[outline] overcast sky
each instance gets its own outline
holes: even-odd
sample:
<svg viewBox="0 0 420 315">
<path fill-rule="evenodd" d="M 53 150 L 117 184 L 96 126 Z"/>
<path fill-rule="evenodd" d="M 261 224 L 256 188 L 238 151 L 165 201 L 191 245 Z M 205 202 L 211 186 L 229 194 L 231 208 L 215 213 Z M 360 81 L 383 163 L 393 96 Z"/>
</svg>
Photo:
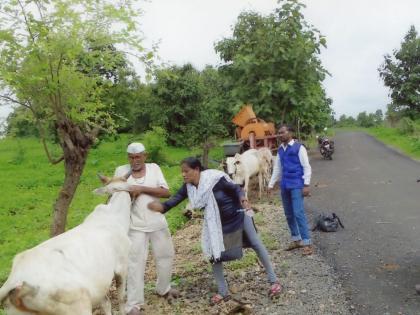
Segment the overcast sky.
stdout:
<svg viewBox="0 0 420 315">
<path fill-rule="evenodd" d="M 377 69 L 382 62 L 384 54 L 390 53 L 399 46 L 410 25 L 415 25 L 417 30 L 420 30 L 420 0 L 306 0 L 305 19 L 321 31 L 326 38 L 328 47 L 322 51 L 321 57 L 323 64 L 332 76 L 324 81 L 328 96 L 333 99 L 333 109 L 338 114 L 356 115 L 362 111 L 372 112 L 379 108 L 385 110 L 388 102 L 388 92 L 378 75 Z M 144 11 L 141 21 L 142 29 L 147 40 L 146 45 L 160 41 L 159 54 L 164 61 L 179 64 L 190 62 L 201 70 L 206 64 L 217 65 L 220 61 L 214 50 L 214 43 L 224 37 L 230 36 L 238 14 L 244 10 L 252 10 L 265 14 L 272 12 L 277 5 L 277 0 L 151 0 L 140 4 Z M 11 110 L 0 106 L 0 118 Z"/>
<path fill-rule="evenodd" d="M 326 36 L 328 48 L 322 51 L 321 58 L 324 66 L 332 75 L 324 81 L 328 96 L 333 99 L 333 107 L 337 115 L 345 114 L 356 115 L 362 111 L 374 112 L 377 108 L 385 110 L 389 102 L 388 93 L 378 75 L 377 69 L 383 61 L 383 56 L 397 48 L 412 24 L 420 31 L 420 0 L 306 0 L 305 19 L 317 28 Z M 214 42 L 231 35 L 231 29 L 241 11 L 251 9 L 266 14 L 271 13 L 278 4 L 276 0 L 211 0 L 206 1 L 196 0 L 153 0 L 144 6 L 145 13 L 142 21 L 145 34 L 150 40 L 161 40 L 159 53 L 162 59 L 178 64 L 189 62 L 200 68 L 207 64 L 217 65 L 220 61 L 213 48 Z"/>
</svg>

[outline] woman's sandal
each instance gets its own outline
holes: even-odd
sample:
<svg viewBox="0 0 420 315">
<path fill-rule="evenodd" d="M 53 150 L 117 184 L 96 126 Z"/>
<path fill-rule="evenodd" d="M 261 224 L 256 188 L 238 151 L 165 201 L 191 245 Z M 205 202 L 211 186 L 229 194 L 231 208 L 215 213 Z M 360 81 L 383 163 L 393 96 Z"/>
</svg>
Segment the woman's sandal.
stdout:
<svg viewBox="0 0 420 315">
<path fill-rule="evenodd" d="M 273 298 L 281 294 L 283 290 L 283 288 L 279 282 L 276 282 L 272 284 L 270 289 L 269 292 L 269 297 Z"/>
<path fill-rule="evenodd" d="M 230 299 L 230 295 L 226 295 L 224 298 L 223 296 L 219 294 L 214 294 L 210 300 L 210 305 L 213 306 L 219 304 L 224 301 L 228 301 Z"/>
</svg>

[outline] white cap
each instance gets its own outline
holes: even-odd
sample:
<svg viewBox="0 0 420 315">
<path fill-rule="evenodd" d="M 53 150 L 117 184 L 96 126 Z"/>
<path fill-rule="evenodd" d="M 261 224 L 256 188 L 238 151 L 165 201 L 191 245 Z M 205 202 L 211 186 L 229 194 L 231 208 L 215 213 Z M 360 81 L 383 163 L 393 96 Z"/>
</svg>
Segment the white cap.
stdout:
<svg viewBox="0 0 420 315">
<path fill-rule="evenodd" d="M 141 153 L 145 151 L 145 148 L 143 144 L 141 143 L 134 142 L 130 144 L 129 144 L 127 148 L 127 153 L 134 154 Z"/>
</svg>

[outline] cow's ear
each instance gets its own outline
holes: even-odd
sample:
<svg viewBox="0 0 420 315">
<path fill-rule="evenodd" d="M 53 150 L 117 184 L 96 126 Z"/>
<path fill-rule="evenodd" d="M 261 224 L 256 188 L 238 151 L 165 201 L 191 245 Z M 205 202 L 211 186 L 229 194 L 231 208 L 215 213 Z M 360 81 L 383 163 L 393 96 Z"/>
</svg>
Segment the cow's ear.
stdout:
<svg viewBox="0 0 420 315">
<path fill-rule="evenodd" d="M 238 153 L 236 153 L 234 157 L 236 158 L 234 159 L 240 159 L 241 155 Z"/>
</svg>

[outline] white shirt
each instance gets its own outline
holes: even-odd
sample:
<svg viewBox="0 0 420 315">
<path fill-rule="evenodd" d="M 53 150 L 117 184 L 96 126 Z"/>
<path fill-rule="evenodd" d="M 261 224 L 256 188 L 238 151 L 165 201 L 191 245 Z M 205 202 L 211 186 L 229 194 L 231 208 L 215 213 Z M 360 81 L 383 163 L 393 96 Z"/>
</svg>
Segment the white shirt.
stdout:
<svg viewBox="0 0 420 315">
<path fill-rule="evenodd" d="M 131 211 L 131 229 L 138 230 L 144 232 L 154 232 L 168 227 L 166 219 L 164 215 L 158 212 L 151 210 L 147 207 L 148 203 L 158 200 L 160 199 L 147 194 L 142 193 L 137 197 L 132 206 Z M 145 176 L 140 178 L 135 178 L 132 176 L 128 177 L 127 182 L 133 185 L 138 185 L 156 188 L 160 187 L 168 189 L 168 185 L 159 166 L 154 163 L 146 163 L 145 165 L 146 169 Z M 114 176 L 124 176 L 132 170 L 129 164 L 118 167 L 116 170 Z"/>
<path fill-rule="evenodd" d="M 309 160 L 306 148 L 301 144 L 298 154 L 300 162 L 303 168 L 304 173 L 302 177 L 304 180 L 304 185 L 309 185 L 311 177 L 311 167 L 309 163 Z M 271 178 L 268 187 L 273 188 L 276 183 L 281 177 L 282 170 L 280 160 L 277 153 L 273 166 L 273 170 Z M 286 151 L 290 145 L 291 147 L 295 143 L 295 139 L 291 139 L 286 147 L 282 142 L 281 147 Z"/>
</svg>

